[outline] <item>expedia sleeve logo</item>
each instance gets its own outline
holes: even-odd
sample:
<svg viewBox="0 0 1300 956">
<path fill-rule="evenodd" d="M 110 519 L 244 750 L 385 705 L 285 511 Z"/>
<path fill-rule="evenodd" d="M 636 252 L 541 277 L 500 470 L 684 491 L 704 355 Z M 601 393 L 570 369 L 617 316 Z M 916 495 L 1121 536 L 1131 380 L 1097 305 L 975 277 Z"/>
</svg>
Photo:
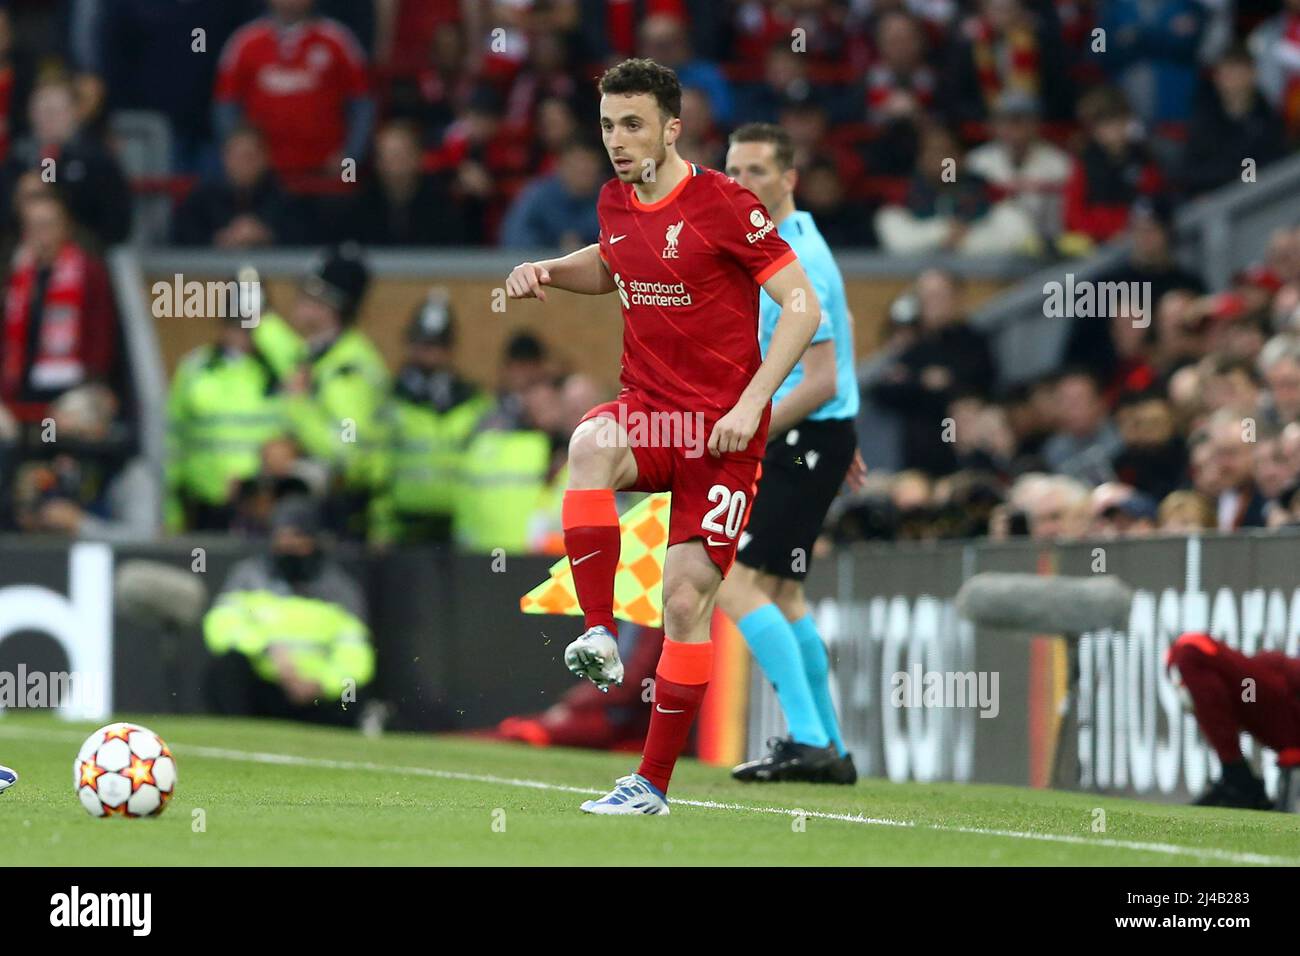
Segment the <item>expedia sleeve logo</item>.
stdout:
<svg viewBox="0 0 1300 956">
<path fill-rule="evenodd" d="M 775 227 L 775 223 L 759 209 L 753 209 L 749 217 L 750 223 L 755 227 L 756 231 L 746 233 L 747 241 L 751 244 L 758 242 L 768 235 Z"/>
</svg>

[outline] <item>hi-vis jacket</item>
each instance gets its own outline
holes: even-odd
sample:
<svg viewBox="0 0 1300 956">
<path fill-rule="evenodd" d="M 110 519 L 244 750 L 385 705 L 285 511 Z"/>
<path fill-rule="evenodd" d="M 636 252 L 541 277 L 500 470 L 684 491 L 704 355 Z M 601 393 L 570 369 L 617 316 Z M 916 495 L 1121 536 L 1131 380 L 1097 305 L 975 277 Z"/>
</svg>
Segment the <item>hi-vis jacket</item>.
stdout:
<svg viewBox="0 0 1300 956">
<path fill-rule="evenodd" d="M 233 651 L 246 655 L 259 676 L 274 683 L 278 673 L 269 651 L 273 645 L 285 646 L 299 675 L 320 683 L 323 696 L 338 699 L 346 688 L 365 686 L 374 676 L 375 656 L 365 618 L 364 598 L 358 585 L 337 565 L 326 558 L 321 574 L 299 593 L 275 573 L 269 557 L 259 556 L 240 561 L 232 570 L 224 589 L 203 620 L 204 640 L 211 652 L 218 655 Z"/>
<path fill-rule="evenodd" d="M 303 362 L 309 365 L 309 387 L 307 393 L 283 396 L 284 412 L 290 433 L 298 440 L 308 455 L 331 464 L 349 490 L 373 491 L 378 482 L 388 427 L 383 410 L 389 394 L 391 377 L 385 361 L 369 338 L 357 328 L 346 328 L 327 348 L 312 357 L 294 330 L 278 315 L 263 316 L 252 336 L 282 380 L 291 377 Z"/>
<path fill-rule="evenodd" d="M 215 344 L 196 349 L 181 360 L 174 375 L 168 401 L 168 452 L 166 468 L 169 526 L 178 531 L 179 498 L 191 499 L 212 505 L 227 504 L 234 484 L 257 473 L 261 466 L 261 447 L 286 429 L 282 403 L 274 393 L 276 381 L 272 368 L 259 353 L 233 354 Z"/>
</svg>

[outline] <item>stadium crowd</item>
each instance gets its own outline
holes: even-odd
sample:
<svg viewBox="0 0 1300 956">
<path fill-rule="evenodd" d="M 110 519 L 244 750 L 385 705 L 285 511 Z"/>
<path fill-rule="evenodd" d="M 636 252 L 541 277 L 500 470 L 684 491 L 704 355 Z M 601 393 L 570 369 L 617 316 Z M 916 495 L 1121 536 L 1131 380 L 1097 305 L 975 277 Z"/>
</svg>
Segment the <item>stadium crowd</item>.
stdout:
<svg viewBox="0 0 1300 956">
<path fill-rule="evenodd" d="M 800 206 L 816 214 L 831 244 L 907 252 L 944 249 L 966 254 L 1076 254 L 1123 231 L 1132 201 L 1142 194 L 1193 195 L 1238 178 L 1244 156 L 1262 166 L 1282 155 L 1300 127 L 1294 2 L 963 0 L 361 0 L 8 0 L 0 6 L 0 197 L 10 218 L 23 176 L 53 156 L 78 164 L 63 179 L 78 222 L 100 243 L 119 241 L 130 231 L 132 192 L 173 198 L 170 234 L 145 237 L 187 245 L 251 248 L 320 239 L 384 245 L 572 246 L 594 238 L 594 194 L 606 176 L 589 107 L 600 70 L 629 55 L 647 55 L 676 69 L 685 86 L 683 156 L 718 168 L 729 130 L 749 121 L 779 122 L 795 136 Z M 170 154 L 156 159 L 167 175 L 126 177 L 113 153 L 126 133 L 113 120 L 143 112 L 163 121 Z"/>
<path fill-rule="evenodd" d="M 492 388 L 466 382 L 456 367 L 454 312 L 439 289 L 409 319 L 407 354 L 392 372 L 354 320 L 369 280 L 358 246 L 573 247 L 596 239 L 594 200 L 608 168 L 589 118 L 593 78 L 604 65 L 635 52 L 674 66 L 685 84 L 683 156 L 720 167 L 729 129 L 753 119 L 781 123 L 795 138 L 800 207 L 811 211 L 834 248 L 877 245 L 886 252 L 1076 255 L 1117 236 L 1133 239 L 1131 258 L 1112 280 L 1151 283 L 1154 316 L 1075 320 L 1060 371 L 1008 391 L 983 333 L 966 322 L 961 281 L 930 270 L 891 309 L 886 340 L 862 368 L 863 421 L 874 468 L 866 489 L 838 503 L 825 542 L 1023 534 L 1044 537 L 1288 526 L 1300 518 L 1300 228 L 1279 230 L 1265 259 L 1214 295 L 1173 259 L 1170 229 L 1177 204 L 1284 155 L 1300 127 L 1300 3 L 1097 2 L 810 0 L 689 3 L 684 0 L 376 0 L 372 3 L 322 0 L 75 0 L 54 4 L 0 2 L 0 206 L 5 216 L 4 334 L 0 339 L 0 448 L 7 528 L 133 540 L 159 531 L 137 508 L 150 475 L 124 422 L 132 398 L 102 252 L 130 235 L 132 192 L 174 195 L 170 243 L 245 250 L 326 240 L 338 246 L 303 276 L 292 301 L 262 303 L 256 329 L 228 321 L 215 341 L 184 358 L 171 383 L 166 529 L 264 532 L 285 491 L 317 496 L 335 533 L 374 544 L 455 540 L 465 548 L 556 551 L 567 436 L 584 411 L 606 397 L 587 377 L 558 365 L 543 339 L 526 332 L 511 338 Z M 115 153 L 114 117 L 142 109 L 168 118 L 171 175 L 154 182 L 128 177 Z M 53 420 L 58 443 L 31 438 Z"/>
<path fill-rule="evenodd" d="M 1140 203 L 1134 211 L 1134 244 L 1130 260 L 1101 282 L 1150 282 L 1153 306 L 1150 319 L 1122 311 L 1109 318 L 1073 318 L 1062 368 L 1047 377 L 1007 390 L 996 391 L 988 344 L 963 318 L 960 280 L 939 271 L 926 272 L 891 312 L 890 339 L 863 378 L 873 457 L 886 460 L 864 492 L 840 500 L 832 529 L 835 538 L 913 539 L 1028 534 L 1040 539 L 1296 526 L 1300 517 L 1300 229 L 1279 229 L 1271 238 L 1266 259 L 1236 275 L 1231 289 L 1207 295 L 1198 277 L 1179 268 L 1169 256 L 1169 219 L 1158 203 Z"/>
</svg>

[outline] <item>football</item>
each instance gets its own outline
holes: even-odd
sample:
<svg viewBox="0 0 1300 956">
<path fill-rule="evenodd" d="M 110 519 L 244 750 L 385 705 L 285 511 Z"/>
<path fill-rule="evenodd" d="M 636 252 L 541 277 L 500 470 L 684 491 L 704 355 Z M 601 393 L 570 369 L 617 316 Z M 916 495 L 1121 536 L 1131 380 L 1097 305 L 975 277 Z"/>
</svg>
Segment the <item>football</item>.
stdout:
<svg viewBox="0 0 1300 956">
<path fill-rule="evenodd" d="M 161 813 L 173 795 L 177 777 L 175 762 L 167 745 L 159 736 L 146 728 L 127 722 L 117 722 L 98 729 L 88 737 L 81 747 L 74 763 L 74 787 L 79 800 L 88 813 L 96 817 L 120 816 L 127 817 L 155 816 Z"/>
</svg>

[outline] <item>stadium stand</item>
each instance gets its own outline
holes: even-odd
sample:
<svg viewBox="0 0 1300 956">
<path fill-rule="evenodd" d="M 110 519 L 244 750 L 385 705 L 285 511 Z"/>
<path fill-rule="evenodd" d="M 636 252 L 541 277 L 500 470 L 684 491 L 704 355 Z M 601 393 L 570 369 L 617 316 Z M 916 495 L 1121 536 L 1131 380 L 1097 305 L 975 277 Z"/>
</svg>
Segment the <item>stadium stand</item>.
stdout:
<svg viewBox="0 0 1300 956">
<path fill-rule="evenodd" d="M 937 536 L 1034 531 L 1024 484 L 1062 468 L 1108 490 L 1068 489 L 1082 503 L 1069 532 L 1082 534 L 1115 498 L 1200 494 L 1215 503 L 1215 525 L 1289 524 L 1300 464 L 1280 452 L 1286 480 L 1247 469 L 1229 482 L 1212 463 L 1213 417 L 1228 406 L 1257 417 L 1281 450 L 1295 445 L 1286 392 L 1300 276 L 1296 161 L 1285 158 L 1295 129 L 1289 5 L 1208 8 L 1189 0 L 1160 22 L 1125 0 L 1073 4 L 1004 0 L 959 3 L 610 0 L 375 2 L 108 3 L 78 0 L 56 8 L 18 1 L 0 6 L 0 143 L 9 326 L 49 321 L 29 300 L 20 220 L 25 203 L 55 191 L 74 217 L 81 248 L 108 255 L 123 346 L 113 367 L 87 376 L 115 391 L 120 423 L 160 475 L 169 447 L 163 396 L 183 358 L 219 339 L 212 303 L 182 317 L 159 312 L 160 288 L 179 280 L 226 283 L 246 264 L 259 270 L 271 332 L 261 333 L 277 392 L 292 393 L 305 357 L 297 323 L 312 311 L 310 288 L 321 245 L 360 241 L 373 284 L 341 326 L 401 380 L 406 322 L 436 284 L 454 311 L 458 342 L 446 371 L 495 397 L 483 426 L 536 433 L 561 450 L 565 417 L 534 422 L 536 376 L 504 382 L 506 339 L 524 329 L 542 341 L 541 378 L 607 393 L 619 335 L 612 304 L 541 323 L 520 303 L 503 319 L 492 298 L 510 264 L 531 246 L 570 247 L 592 239 L 594 190 L 604 175 L 590 117 L 594 79 L 611 60 L 644 53 L 674 66 L 684 81 L 687 158 L 719 166 L 729 130 L 745 120 L 779 121 L 795 137 L 800 203 L 817 215 L 849 280 L 864 398 L 859 437 L 875 472 L 866 491 L 842 500 L 827 538 Z M 1068 273 L 1073 283 L 1135 282 L 1156 291 L 1141 326 L 1051 313 L 1046 290 Z M 940 402 L 963 439 L 921 454 L 903 416 L 915 394 Z M 971 495 L 994 500 L 989 523 L 944 520 Z M 336 461 L 318 461 L 321 494 L 356 492 Z M 543 512 L 564 460 L 560 450 L 536 465 Z M 1087 449 L 1097 459 L 1081 470 L 1042 453 L 1046 447 Z M 1074 423 L 1060 409 L 1072 394 L 1095 395 L 1098 407 Z M 990 354 L 986 372 L 956 367 L 973 349 Z M 1188 460 L 1161 449 L 1159 418 Z M 55 183 L 39 175 L 51 160 L 65 171 Z M 175 37 L 188 54 L 140 38 Z M 300 435 L 291 459 L 310 459 Z M 21 340 L 6 334 L 7 362 Z"/>
</svg>

